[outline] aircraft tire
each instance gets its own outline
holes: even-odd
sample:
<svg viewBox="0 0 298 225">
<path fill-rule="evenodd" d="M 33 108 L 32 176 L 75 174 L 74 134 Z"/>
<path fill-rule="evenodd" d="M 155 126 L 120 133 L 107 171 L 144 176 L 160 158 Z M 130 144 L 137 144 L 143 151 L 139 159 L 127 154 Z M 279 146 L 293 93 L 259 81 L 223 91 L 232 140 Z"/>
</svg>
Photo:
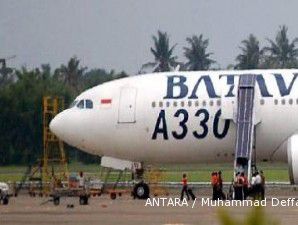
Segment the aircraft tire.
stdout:
<svg viewBox="0 0 298 225">
<path fill-rule="evenodd" d="M 3 205 L 8 205 L 9 201 L 9 198 L 8 197 L 4 197 L 2 201 L 3 203 Z"/>
<path fill-rule="evenodd" d="M 114 200 L 115 200 L 117 196 L 116 193 L 111 193 L 110 196 L 111 199 Z"/>
<path fill-rule="evenodd" d="M 145 182 L 141 182 L 139 183 L 138 183 L 134 186 L 133 193 L 136 198 L 141 199 L 145 199 L 149 198 L 150 189 L 149 188 L 148 184 L 144 183 Z"/>
<path fill-rule="evenodd" d="M 58 206 L 60 203 L 60 197 L 56 197 L 56 195 L 53 199 L 53 202 L 55 206 Z"/>
<path fill-rule="evenodd" d="M 79 201 L 80 205 L 88 205 L 88 196 L 80 196 Z"/>
</svg>

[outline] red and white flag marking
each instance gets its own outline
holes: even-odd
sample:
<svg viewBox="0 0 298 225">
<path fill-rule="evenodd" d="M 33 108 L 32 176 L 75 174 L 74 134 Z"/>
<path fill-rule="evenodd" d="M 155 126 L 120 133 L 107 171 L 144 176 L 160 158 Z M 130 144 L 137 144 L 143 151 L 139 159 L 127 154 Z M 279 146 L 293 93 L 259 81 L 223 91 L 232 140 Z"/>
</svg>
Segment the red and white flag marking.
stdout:
<svg viewBox="0 0 298 225">
<path fill-rule="evenodd" d="M 105 99 L 101 99 L 101 105 L 111 105 L 112 103 L 112 99 L 110 98 L 103 98 Z"/>
</svg>

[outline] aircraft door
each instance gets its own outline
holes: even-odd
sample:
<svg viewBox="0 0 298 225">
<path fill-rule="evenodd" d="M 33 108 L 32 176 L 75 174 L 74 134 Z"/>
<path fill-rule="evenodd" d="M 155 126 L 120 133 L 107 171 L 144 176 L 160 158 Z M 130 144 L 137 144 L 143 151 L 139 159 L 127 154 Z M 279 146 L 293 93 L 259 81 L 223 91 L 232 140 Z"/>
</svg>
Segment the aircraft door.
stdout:
<svg viewBox="0 0 298 225">
<path fill-rule="evenodd" d="M 222 112 L 221 117 L 222 119 L 231 120 L 231 119 L 235 122 L 236 122 L 237 102 L 237 94 L 239 77 L 237 76 L 236 76 L 233 78 L 233 82 L 225 80 L 226 79 L 221 79 L 221 85 L 222 89 L 221 96 L 221 108 Z M 226 82 L 230 83 L 228 84 L 230 85 L 226 85 Z M 234 83 L 232 87 L 231 83 Z M 233 96 L 227 96 L 228 94 Z"/>
<path fill-rule="evenodd" d="M 137 89 L 133 87 L 122 87 L 120 90 L 119 110 L 118 113 L 118 123 L 135 123 L 136 121 L 136 103 Z"/>
</svg>

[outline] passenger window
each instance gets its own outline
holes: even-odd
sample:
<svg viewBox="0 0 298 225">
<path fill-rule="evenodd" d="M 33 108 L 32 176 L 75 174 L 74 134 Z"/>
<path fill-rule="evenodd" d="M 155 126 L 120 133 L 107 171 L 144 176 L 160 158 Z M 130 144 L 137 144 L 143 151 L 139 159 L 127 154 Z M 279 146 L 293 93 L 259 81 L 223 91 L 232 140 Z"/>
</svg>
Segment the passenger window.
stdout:
<svg viewBox="0 0 298 225">
<path fill-rule="evenodd" d="M 275 106 L 276 105 L 278 104 L 278 100 L 276 98 L 274 101 Z"/>
<path fill-rule="evenodd" d="M 260 102 L 261 105 L 264 105 L 265 104 L 265 100 L 263 99 L 261 99 Z"/>
<path fill-rule="evenodd" d="M 210 106 L 213 106 L 214 102 L 212 100 L 209 102 Z"/>
<path fill-rule="evenodd" d="M 92 109 L 93 107 L 93 102 L 90 100 L 86 100 L 86 108 L 88 109 Z"/>
<path fill-rule="evenodd" d="M 190 101 L 188 101 L 188 106 L 191 107 L 192 106 L 192 102 Z"/>
<path fill-rule="evenodd" d="M 78 108 L 83 109 L 84 107 L 84 100 L 80 100 L 80 101 L 77 105 Z"/>
<path fill-rule="evenodd" d="M 166 107 L 170 107 L 170 102 L 166 102 Z"/>
<path fill-rule="evenodd" d="M 159 107 L 163 107 L 163 102 L 161 100 L 159 103 Z"/>
<path fill-rule="evenodd" d="M 156 107 L 156 103 L 154 102 L 152 102 L 152 107 L 155 108 Z"/>
<path fill-rule="evenodd" d="M 181 107 L 184 107 L 185 105 L 184 101 L 181 101 Z"/>
<path fill-rule="evenodd" d="M 205 108 L 206 105 L 206 103 L 205 99 L 202 103 L 202 104 Z"/>
<path fill-rule="evenodd" d="M 220 106 L 221 105 L 221 101 L 219 100 L 217 100 L 217 106 Z"/>
<path fill-rule="evenodd" d="M 199 105 L 199 101 L 195 101 L 195 106 L 198 107 Z"/>
<path fill-rule="evenodd" d="M 289 104 L 292 105 L 293 103 L 293 99 L 289 99 Z"/>
<path fill-rule="evenodd" d="M 174 108 L 175 107 L 177 107 L 177 102 L 175 100 L 173 103 Z"/>
<path fill-rule="evenodd" d="M 282 99 L 281 103 L 283 104 L 281 105 L 285 105 L 285 99 Z"/>
</svg>

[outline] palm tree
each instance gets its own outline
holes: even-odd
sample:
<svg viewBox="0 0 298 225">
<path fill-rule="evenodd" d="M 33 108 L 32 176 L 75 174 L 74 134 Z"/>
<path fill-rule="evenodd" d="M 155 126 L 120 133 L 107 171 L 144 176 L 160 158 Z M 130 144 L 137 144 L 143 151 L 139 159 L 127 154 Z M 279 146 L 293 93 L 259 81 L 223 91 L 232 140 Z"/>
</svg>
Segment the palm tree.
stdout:
<svg viewBox="0 0 298 225">
<path fill-rule="evenodd" d="M 260 60 L 262 56 L 262 51 L 261 51 L 259 46 L 259 42 L 256 37 L 252 34 L 250 34 L 248 38 L 249 39 L 244 40 L 240 43 L 243 45 L 239 47 L 241 51 L 241 52 L 236 58 L 237 64 L 235 67 L 238 69 L 255 69 L 259 68 Z"/>
<path fill-rule="evenodd" d="M 202 34 L 198 37 L 194 35 L 190 38 L 188 38 L 185 40 L 189 43 L 190 47 L 184 47 L 184 54 L 188 61 L 185 65 L 185 67 L 189 70 L 195 71 L 198 70 L 207 70 L 209 69 L 211 65 L 215 63 L 215 61 L 209 57 L 214 53 L 211 53 L 207 52 L 207 48 L 209 44 L 209 40 L 207 39 L 203 39 L 203 35 Z"/>
<path fill-rule="evenodd" d="M 78 64 L 80 64 L 80 60 L 75 56 L 71 58 L 68 63 L 67 66 L 63 65 L 55 72 L 63 80 L 65 84 L 74 89 L 74 90 L 77 94 L 81 89 L 82 88 L 81 81 L 84 73 L 87 68 L 86 67 L 82 67 Z"/>
<path fill-rule="evenodd" d="M 13 82 L 14 77 L 14 73 L 13 75 L 14 70 L 13 69 L 6 66 L 6 61 L 7 59 L 0 58 L 0 87 L 3 87 Z"/>
<path fill-rule="evenodd" d="M 153 42 L 154 40 L 154 47 L 151 47 L 151 51 L 154 56 L 154 62 L 150 62 L 143 65 L 141 70 L 150 67 L 154 67 L 153 71 L 156 72 L 161 72 L 170 71 L 170 69 L 178 65 L 177 61 L 176 63 L 177 56 L 173 56 L 173 52 L 175 47 L 176 47 L 176 43 L 174 46 L 170 47 L 168 34 L 165 32 L 158 31 L 158 36 L 152 36 Z"/>
<path fill-rule="evenodd" d="M 264 49 L 268 54 L 266 62 L 270 64 L 272 67 L 277 68 L 285 68 L 298 66 L 297 65 L 298 50 L 296 47 L 296 43 L 298 42 L 298 38 L 295 38 L 291 43 L 289 40 L 287 34 L 288 28 L 284 25 L 282 25 L 275 38 L 275 41 L 268 39 L 266 40 L 268 41 L 270 46 L 264 48 Z"/>
</svg>

